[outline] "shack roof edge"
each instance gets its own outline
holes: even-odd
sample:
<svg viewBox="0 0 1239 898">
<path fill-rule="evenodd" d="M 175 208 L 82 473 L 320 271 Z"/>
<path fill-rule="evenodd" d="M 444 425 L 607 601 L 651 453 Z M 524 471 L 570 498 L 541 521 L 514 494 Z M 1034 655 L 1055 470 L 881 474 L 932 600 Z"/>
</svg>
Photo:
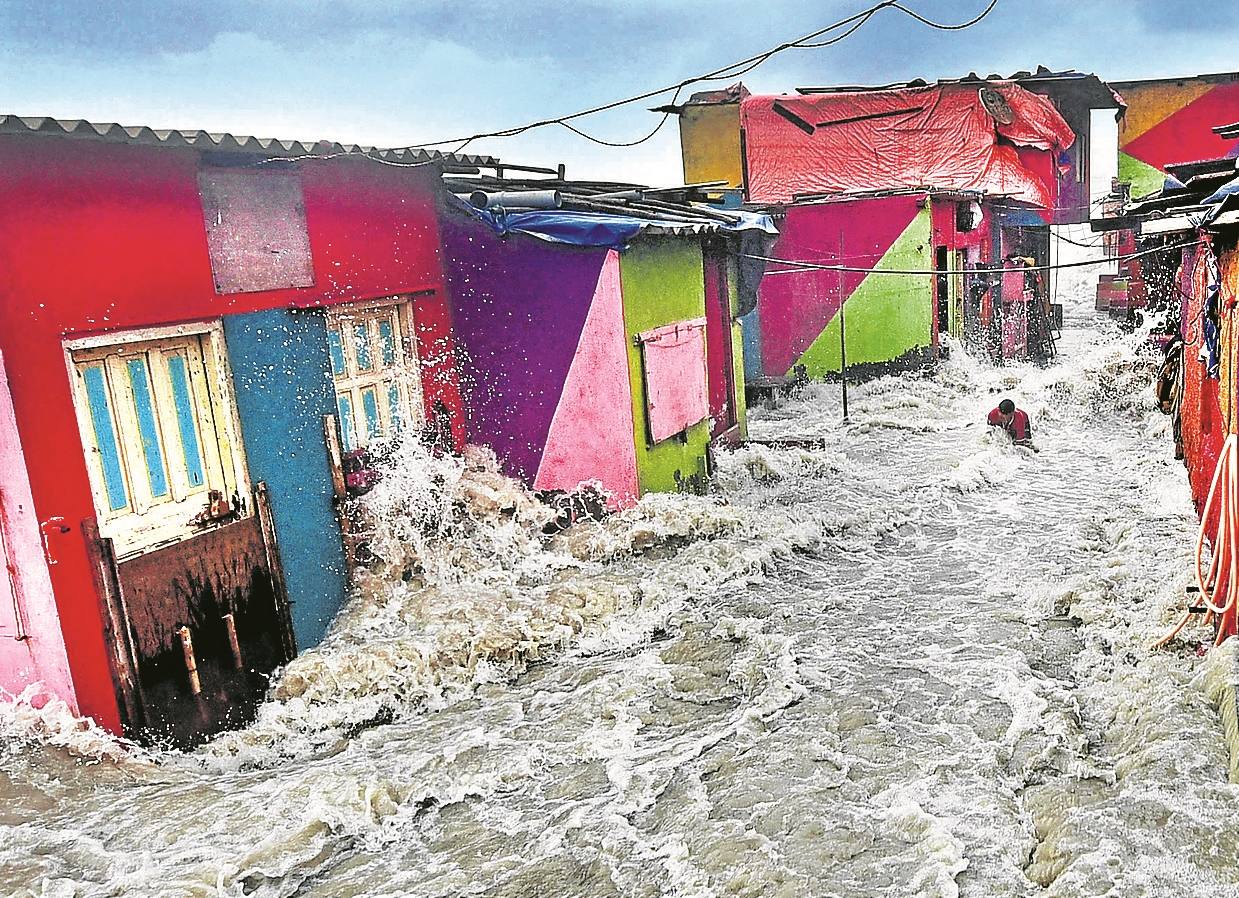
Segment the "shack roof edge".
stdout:
<svg viewBox="0 0 1239 898">
<path fill-rule="evenodd" d="M 258 137 L 200 130 L 158 129 L 143 125 L 125 126 L 115 123 L 100 123 L 79 119 L 58 119 L 50 117 L 0 114 L 0 134 L 97 141 L 128 145 L 173 148 L 188 148 L 220 152 L 237 152 L 268 156 L 296 155 L 301 156 L 356 156 L 398 163 L 443 163 L 463 166 L 494 165 L 499 161 L 492 156 L 447 153 L 419 148 L 383 148 L 321 140 L 316 142 Z"/>
</svg>

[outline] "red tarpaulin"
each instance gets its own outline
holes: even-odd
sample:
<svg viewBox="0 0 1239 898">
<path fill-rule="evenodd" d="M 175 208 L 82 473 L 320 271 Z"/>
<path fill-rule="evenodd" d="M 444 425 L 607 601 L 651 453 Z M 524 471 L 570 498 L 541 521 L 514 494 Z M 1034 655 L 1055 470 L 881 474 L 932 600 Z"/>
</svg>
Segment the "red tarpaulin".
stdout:
<svg viewBox="0 0 1239 898">
<path fill-rule="evenodd" d="M 741 104 L 741 123 L 744 131 L 750 200 L 762 202 L 788 202 L 797 194 L 930 186 L 939 188 L 980 190 L 1008 195 L 1046 207 L 1053 207 L 1057 190 L 1021 162 L 1016 147 L 1028 147 L 1052 153 L 1051 159 L 1074 142 L 1074 133 L 1049 100 L 1011 83 L 989 82 L 799 96 L 750 96 Z M 988 96 L 993 115 L 982 101 L 983 90 Z"/>
</svg>

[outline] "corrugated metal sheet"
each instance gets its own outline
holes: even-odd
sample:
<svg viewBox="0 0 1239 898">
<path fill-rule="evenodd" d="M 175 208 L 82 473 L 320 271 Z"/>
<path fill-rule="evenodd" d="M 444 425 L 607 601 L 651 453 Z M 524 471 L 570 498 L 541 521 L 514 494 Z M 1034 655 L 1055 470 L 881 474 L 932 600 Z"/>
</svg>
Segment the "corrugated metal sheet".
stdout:
<svg viewBox="0 0 1239 898">
<path fill-rule="evenodd" d="M 494 165 L 497 161 L 494 157 L 451 153 L 411 148 L 389 149 L 325 141 L 310 142 L 257 137 L 193 130 L 155 129 L 148 126 L 124 126 L 114 123 L 97 123 L 79 119 L 61 119 L 0 114 L 0 133 L 92 140 L 133 145 L 188 148 L 217 152 L 241 152 L 267 156 L 356 155 L 394 163 L 442 162 L 450 166 Z"/>
<path fill-rule="evenodd" d="M 1124 105 L 1113 89 L 1114 83 L 1108 84 L 1093 74 L 1082 73 L 1074 70 L 1054 71 L 1039 65 L 1035 71 L 1019 71 L 1006 76 L 995 74 L 982 77 L 973 72 L 956 79 L 938 79 L 934 84 L 941 85 L 1000 82 L 1014 82 L 1030 89 L 1040 86 L 1070 88 L 1085 93 L 1097 107 L 1120 108 Z M 834 93 L 871 92 L 930 86 L 931 82 L 921 78 L 909 81 L 880 85 L 801 87 L 796 88 L 797 93 L 804 95 Z"/>
</svg>

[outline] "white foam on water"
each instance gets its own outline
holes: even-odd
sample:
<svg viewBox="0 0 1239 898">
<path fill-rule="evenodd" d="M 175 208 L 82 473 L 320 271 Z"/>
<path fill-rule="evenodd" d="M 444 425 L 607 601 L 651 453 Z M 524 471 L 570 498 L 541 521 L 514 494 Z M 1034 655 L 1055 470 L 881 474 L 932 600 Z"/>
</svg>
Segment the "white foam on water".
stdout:
<svg viewBox="0 0 1239 898">
<path fill-rule="evenodd" d="M 0 713 L 0 798 L 0 894 L 346 895 L 350 894 L 910 896 L 1235 894 L 1239 845 L 1232 826 L 1239 808 L 1215 707 L 1235 666 L 1231 648 L 1197 654 L 1198 631 L 1167 653 L 1146 650 L 1181 607 L 1195 525 L 1182 472 L 1148 388 L 1152 361 L 1131 337 L 1088 315 L 1083 301 L 1071 309 L 1058 365 L 989 368 L 959 348 L 931 374 L 852 385 L 850 424 L 842 423 L 837 384 L 810 385 L 797 400 L 753 414 L 755 438 L 816 440 L 797 449 L 753 444 L 721 455 L 712 496 L 649 496 L 626 512 L 546 538 L 547 510 L 481 452 L 443 459 L 406 445 L 364 506 L 379 564 L 358 576 L 356 592 L 324 641 L 280 671 L 253 724 L 190 753 L 140 752 L 74 720 L 65 708 L 13 705 Z M 981 423 L 1004 394 L 1033 414 L 1039 454 L 1017 448 Z"/>
</svg>

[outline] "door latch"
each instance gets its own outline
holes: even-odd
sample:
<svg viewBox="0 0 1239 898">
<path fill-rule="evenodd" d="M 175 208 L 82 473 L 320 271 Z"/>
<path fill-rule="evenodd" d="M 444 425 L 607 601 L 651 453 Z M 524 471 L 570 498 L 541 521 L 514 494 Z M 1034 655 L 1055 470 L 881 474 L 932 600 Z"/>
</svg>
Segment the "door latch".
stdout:
<svg viewBox="0 0 1239 898">
<path fill-rule="evenodd" d="M 58 560 L 53 553 L 50 539 L 51 535 L 61 535 L 68 534 L 72 529 L 65 524 L 64 516 L 53 516 L 39 524 L 42 540 L 44 553 L 46 561 L 49 566 L 58 564 Z"/>
</svg>

